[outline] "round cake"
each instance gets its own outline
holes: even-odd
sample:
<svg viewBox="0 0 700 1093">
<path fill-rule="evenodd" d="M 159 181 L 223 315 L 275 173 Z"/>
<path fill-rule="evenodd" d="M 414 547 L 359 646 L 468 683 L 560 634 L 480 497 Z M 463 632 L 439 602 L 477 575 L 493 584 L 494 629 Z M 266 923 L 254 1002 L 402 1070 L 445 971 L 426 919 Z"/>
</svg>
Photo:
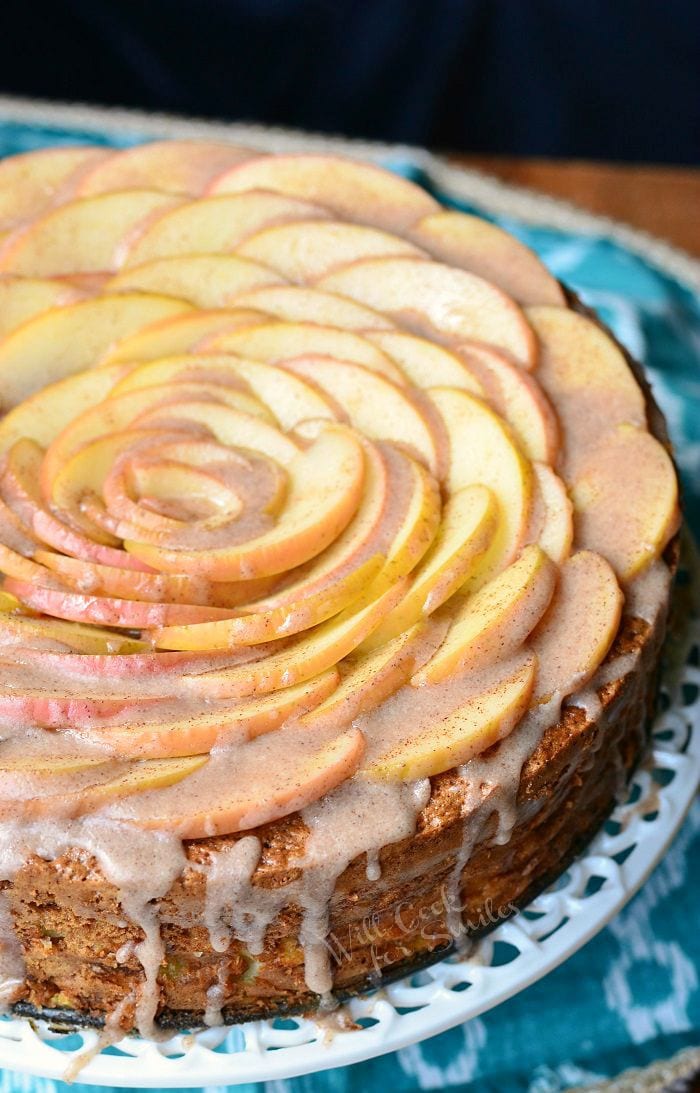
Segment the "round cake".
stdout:
<svg viewBox="0 0 700 1093">
<path fill-rule="evenodd" d="M 484 219 L 441 207 L 425 190 L 372 164 L 324 155 L 269 155 L 223 143 L 172 141 L 125 150 L 60 147 L 0 162 L 0 971 L 2 1005 L 17 1013 L 144 1034 L 320 1009 L 429 963 L 511 914 L 559 875 L 605 820 L 640 756 L 654 703 L 679 523 L 677 484 L 664 427 L 641 373 L 607 331 L 518 240 Z"/>
</svg>

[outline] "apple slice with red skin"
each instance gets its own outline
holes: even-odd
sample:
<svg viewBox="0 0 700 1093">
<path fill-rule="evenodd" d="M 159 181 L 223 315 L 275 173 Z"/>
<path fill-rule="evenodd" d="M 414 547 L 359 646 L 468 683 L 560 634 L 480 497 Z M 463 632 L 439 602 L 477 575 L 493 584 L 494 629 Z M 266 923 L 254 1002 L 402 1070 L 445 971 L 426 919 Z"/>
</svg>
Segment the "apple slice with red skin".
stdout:
<svg viewBox="0 0 700 1093">
<path fill-rule="evenodd" d="M 192 694 L 209 698 L 243 698 L 255 694 L 264 694 L 303 682 L 327 670 L 353 651 L 379 623 L 385 613 L 393 607 L 404 591 L 406 584 L 404 579 L 374 598 L 373 589 L 369 590 L 365 598 L 285 647 L 261 660 L 244 666 L 204 673 L 198 676 L 184 675 L 182 682 Z"/>
<path fill-rule="evenodd" d="M 213 181 L 208 190 L 210 194 L 265 190 L 309 200 L 331 210 L 341 219 L 356 220 L 390 231 L 401 232 L 424 216 L 439 211 L 439 204 L 419 187 L 399 176 L 364 162 L 321 154 L 288 154 L 252 159 L 245 164 L 236 165 Z"/>
<path fill-rule="evenodd" d="M 400 384 L 404 382 L 404 376 L 389 357 L 365 338 L 353 332 L 311 323 L 296 323 L 279 321 L 244 327 L 205 339 L 197 347 L 197 351 L 209 353 L 229 353 L 270 364 L 276 364 L 311 355 L 325 357 L 340 361 L 357 363 Z"/>
<path fill-rule="evenodd" d="M 69 649 L 79 654 L 129 654 L 142 652 L 150 648 L 147 642 L 94 626 L 87 626 L 50 618 L 29 618 L 0 612 L 0 647 L 13 645 L 44 650 L 48 643 Z"/>
<path fill-rule="evenodd" d="M 279 321 L 298 323 L 308 323 L 361 333 L 371 331 L 391 331 L 395 326 L 387 317 L 344 297 L 315 289 L 294 285 L 284 285 L 267 288 L 257 289 L 239 295 L 231 302 L 237 308 L 250 308 L 264 313 Z"/>
<path fill-rule="evenodd" d="M 244 661 L 260 655 L 260 649 L 234 653 L 186 652 L 166 652 L 160 651 L 112 653 L 84 652 L 51 652 L 22 643 L 19 640 L 11 646 L 12 664 L 28 664 L 57 678 L 68 690 L 71 680 L 83 680 L 94 685 L 98 680 L 121 682 L 134 679 L 147 680 L 154 678 L 177 679 L 184 672 L 202 672 L 231 665 L 232 659 Z M 118 642 L 121 636 L 104 630 L 109 638 Z M 40 622 L 49 621 L 68 628 L 71 624 L 53 620 L 36 620 Z M 148 648 L 147 642 L 131 641 L 134 646 Z M 5 655 L 0 642 L 0 659 Z M 121 641 L 125 644 L 129 641 L 122 637 Z"/>
<path fill-rule="evenodd" d="M 18 328 L 0 342 L 0 409 L 6 412 L 40 389 L 91 367 L 115 340 L 134 332 L 150 322 L 190 310 L 190 305 L 181 300 L 153 295 L 132 293 L 120 295 L 99 297 L 41 313 Z"/>
<path fill-rule="evenodd" d="M 258 312 L 237 307 L 236 309 L 188 310 L 181 314 L 146 324 L 132 333 L 116 339 L 94 361 L 101 369 L 117 364 L 140 363 L 191 351 L 200 342 L 208 337 L 242 326 L 259 324 L 266 319 L 265 315 Z"/>
<path fill-rule="evenodd" d="M 525 641 L 545 612 L 554 592 L 557 574 L 556 566 L 537 545 L 525 547 L 520 558 L 464 602 L 453 614 L 447 635 L 437 651 L 412 679 L 413 686 L 438 683 L 451 676 L 492 663 L 513 654 Z"/>
<path fill-rule="evenodd" d="M 139 630 L 171 625 L 184 625 L 231 617 L 231 609 L 189 604 L 161 603 L 94 596 L 90 593 L 80 593 L 38 586 L 7 577 L 4 587 L 24 603 L 38 612 L 69 621 L 85 621 L 113 627 Z"/>
<path fill-rule="evenodd" d="M 480 217 L 453 210 L 443 210 L 424 218 L 410 228 L 409 237 L 432 256 L 443 262 L 472 272 L 496 285 L 522 305 L 550 305 L 567 306 L 564 291 L 535 253 L 508 232 Z"/>
<path fill-rule="evenodd" d="M 84 170 L 77 188 L 80 194 L 92 195 L 145 187 L 176 194 L 193 195 L 201 193 L 210 181 L 237 163 L 259 156 L 259 152 L 225 142 L 197 140 L 164 140 L 149 143 L 122 150 L 94 164 L 92 169 Z"/>
<path fill-rule="evenodd" d="M 358 508 L 362 493 L 365 470 L 364 454 L 360 441 L 349 431 L 334 425 L 326 427 L 306 451 L 299 452 L 288 465 L 289 483 L 288 499 L 275 527 L 251 540 L 226 548 L 203 551 L 162 549 L 146 543 L 125 541 L 126 550 L 163 572 L 186 572 L 216 580 L 232 580 L 271 576 L 291 569 L 317 556 L 344 530 Z"/>
<path fill-rule="evenodd" d="M 0 271 L 39 277 L 117 269 L 118 246 L 139 223 L 177 203 L 178 198 L 152 190 L 130 190 L 74 200 L 59 206 L 29 223 L 4 242 L 0 248 Z"/>
<path fill-rule="evenodd" d="M 164 791 L 152 802 L 132 810 L 127 802 L 120 811 L 140 827 L 161 830 L 173 830 L 182 838 L 193 839 L 216 836 L 252 829 L 303 809 L 352 776 L 360 764 L 366 746 L 360 730 L 352 729 L 326 742 L 319 741 L 305 729 L 292 734 L 281 728 L 289 747 L 285 764 L 270 761 L 269 737 L 264 736 L 250 742 L 236 752 L 236 782 L 212 791 L 211 785 L 195 784 L 192 799 L 195 803 L 185 806 L 182 798 Z M 275 755 L 280 741 L 274 740 Z"/>
<path fill-rule="evenodd" d="M 107 282 L 103 291 L 113 293 L 133 291 L 162 294 L 180 298 L 199 308 L 214 309 L 228 306 L 238 293 L 255 288 L 281 284 L 286 282 L 278 273 L 258 263 L 237 255 L 184 255 L 154 259 L 142 265 L 124 270 Z"/>
<path fill-rule="evenodd" d="M 573 544 L 573 505 L 562 480 L 545 464 L 534 462 L 533 467 L 535 482 L 534 500 L 530 528 L 528 532 L 529 541 L 537 542 L 553 561 L 560 564 L 568 558 Z"/>
<path fill-rule="evenodd" d="M 212 748 L 243 741 L 274 731 L 287 720 L 301 716 L 330 695 L 339 682 L 339 671 L 333 667 L 317 677 L 297 685 L 234 705 L 192 713 L 180 719 L 143 721 L 136 716 L 127 724 L 101 726 L 90 736 L 103 742 L 114 755 L 137 758 L 164 758 L 209 753 Z"/>
<path fill-rule="evenodd" d="M 252 191 L 239 194 L 225 194 L 189 202 L 165 213 L 151 222 L 131 239 L 124 259 L 124 268 L 131 268 L 158 258 L 180 255 L 228 254 L 245 239 L 266 227 L 291 221 L 328 219 L 330 215 L 327 209 L 302 200 L 264 191 Z"/>
<path fill-rule="evenodd" d="M 369 307 L 382 312 L 411 331 L 444 341 L 449 346 L 468 340 L 487 343 L 509 354 L 515 362 L 526 368 L 532 368 L 537 358 L 537 343 L 533 332 L 518 305 L 499 289 L 473 274 L 425 259 L 400 257 L 366 259 L 330 273 L 318 281 L 318 288 L 348 296 Z"/>
<path fill-rule="evenodd" d="M 114 153 L 107 149 L 88 146 L 70 146 L 44 149 L 7 157 L 0 162 L 0 232 L 14 228 L 30 218 L 40 216 L 52 206 L 71 196 L 83 174 L 98 163 L 111 157 Z"/>
<path fill-rule="evenodd" d="M 236 253 L 272 269 L 289 281 L 300 284 L 311 284 L 333 270 L 365 258 L 384 256 L 428 257 L 424 251 L 396 235 L 363 225 L 332 221 L 302 220 L 268 227 L 250 236 L 236 247 Z"/>
<path fill-rule="evenodd" d="M 0 719 L 13 724 L 24 724 L 54 730 L 67 729 L 92 731 L 96 721 L 106 721 L 126 715 L 133 718 L 162 702 L 163 696 L 143 696 L 139 697 L 78 695 L 74 693 L 65 696 L 39 688 L 19 687 L 16 693 L 3 693 L 0 697 Z M 75 691 L 74 681 L 70 690 Z"/>
</svg>

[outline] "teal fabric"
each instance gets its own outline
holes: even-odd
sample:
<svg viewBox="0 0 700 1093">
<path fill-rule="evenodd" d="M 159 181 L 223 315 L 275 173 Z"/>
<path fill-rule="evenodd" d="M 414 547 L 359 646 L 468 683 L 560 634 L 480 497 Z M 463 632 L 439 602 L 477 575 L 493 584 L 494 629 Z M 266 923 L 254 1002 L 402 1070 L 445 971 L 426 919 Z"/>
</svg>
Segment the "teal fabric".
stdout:
<svg viewBox="0 0 700 1093">
<path fill-rule="evenodd" d="M 356 1066 L 267 1085 L 270 1093 L 350 1093 L 351 1089 L 405 1091 L 442 1089 L 486 1093 L 551 1093 L 613 1075 L 630 1066 L 641 1066 L 686 1047 L 700 1044 L 700 801 L 696 803 L 675 844 L 638 895 L 610 925 L 575 956 L 544 979 L 480 1018 L 416 1046 Z M 636 358 L 646 362 L 657 398 L 666 413 L 682 473 L 687 514 L 696 535 L 700 535 L 700 299 L 687 288 L 609 239 L 574 235 L 509 221 L 500 221 L 544 258 L 550 269 L 597 309 Z M 95 141 L 94 133 L 27 125 L 0 118 L 0 155 L 52 144 Z M 0 1091 L 43 1093 L 69 1089 L 64 1084 L 2 1072 Z M 120 146 L 135 143 L 133 138 L 105 131 L 98 143 Z M 388 164 L 415 177 L 411 163 Z M 448 203 L 458 204 L 444 191 L 437 196 Z M 262 1093 L 263 1085 L 236 1087 Z"/>
</svg>

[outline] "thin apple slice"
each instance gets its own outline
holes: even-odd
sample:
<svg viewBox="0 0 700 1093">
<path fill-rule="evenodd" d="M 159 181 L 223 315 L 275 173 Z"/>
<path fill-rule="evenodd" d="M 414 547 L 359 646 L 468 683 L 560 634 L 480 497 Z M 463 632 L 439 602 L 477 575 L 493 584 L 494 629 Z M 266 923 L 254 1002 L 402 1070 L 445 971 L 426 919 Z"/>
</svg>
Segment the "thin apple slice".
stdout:
<svg viewBox="0 0 700 1093">
<path fill-rule="evenodd" d="M 499 658 L 506 658 L 520 648 L 545 612 L 554 592 L 557 568 L 536 544 L 525 548 L 520 558 L 463 603 L 454 613 L 446 638 L 433 656 L 411 680 L 416 687 L 436 683 L 470 669 L 490 664 Z"/>
<path fill-rule="evenodd" d="M 77 191 L 84 195 L 93 195 L 145 187 L 176 194 L 199 194 L 211 180 L 230 167 L 260 153 L 228 142 L 182 139 L 151 142 L 123 150 L 96 164 L 83 175 Z"/>
<path fill-rule="evenodd" d="M 199 308 L 212 309 L 227 307 L 235 296 L 250 289 L 278 285 L 285 282 L 280 275 L 258 263 L 236 255 L 189 255 L 154 259 L 142 265 L 126 269 L 109 280 L 104 288 L 106 292 L 140 291 L 178 297 Z"/>
<path fill-rule="evenodd" d="M 201 674 L 183 676 L 183 684 L 195 695 L 211 698 L 244 698 L 253 694 L 265 694 L 300 683 L 320 674 L 336 664 L 355 649 L 379 623 L 384 613 L 392 608 L 400 597 L 406 585 L 405 579 L 374 598 L 371 589 L 365 598 L 281 650 L 253 663 Z"/>
<path fill-rule="evenodd" d="M 441 346 L 422 338 L 399 331 L 365 331 L 365 336 L 398 364 L 410 383 L 420 388 L 429 388 L 439 386 L 448 386 L 466 390 L 475 395 L 485 396 L 485 389 L 477 376 L 460 357 Z"/>
<path fill-rule="evenodd" d="M 87 369 L 101 357 L 112 342 L 137 330 L 149 323 L 189 310 L 190 306 L 184 301 L 162 296 L 133 293 L 115 296 L 100 297 L 42 313 L 20 327 L 0 342 L 0 409 L 6 412 L 36 391 L 64 378 Z"/>
<path fill-rule="evenodd" d="M 231 617 L 231 609 L 199 605 L 162 603 L 103 597 L 99 597 L 89 593 L 81 593 L 38 586 L 11 578 L 6 578 L 4 587 L 32 609 L 59 619 L 78 622 L 82 620 L 106 626 L 140 630 L 172 625 L 184 625 Z"/>
<path fill-rule="evenodd" d="M 0 573 L 27 582 L 39 582 L 43 579 L 47 584 L 51 577 L 41 565 L 4 544 L 0 542 Z"/>
<path fill-rule="evenodd" d="M 312 728 L 328 728 L 349 724 L 358 716 L 376 707 L 408 681 L 417 668 L 426 645 L 426 627 L 424 623 L 418 623 L 388 642 L 369 652 L 362 653 L 359 649 L 346 658 L 343 664 L 344 671 L 341 682 L 325 700 L 301 717 L 301 723 Z"/>
<path fill-rule="evenodd" d="M 424 218 L 410 228 L 409 237 L 432 256 L 447 264 L 467 270 L 496 285 L 522 305 L 566 305 L 566 298 L 562 288 L 535 253 L 508 232 L 480 217 L 453 210 L 442 210 Z"/>
<path fill-rule="evenodd" d="M 70 682 L 70 695 L 57 694 L 55 683 L 51 687 L 27 686 L 15 678 L 10 686 L 3 680 L 3 692 L 0 696 L 0 722 L 31 726 L 49 730 L 87 730 L 91 737 L 97 722 L 107 722 L 124 716 L 133 717 L 142 716 L 162 702 L 163 696 L 142 696 L 138 698 L 116 694 L 94 695 L 89 688 L 83 695 L 75 681 Z M 4 677 L 0 663 L 0 678 Z"/>
<path fill-rule="evenodd" d="M 119 245 L 139 223 L 173 205 L 179 199 L 156 191 L 132 190 L 71 201 L 52 210 L 16 233 L 4 243 L 0 251 L 0 270 L 35 277 L 46 277 L 85 272 L 117 269 Z"/>
<path fill-rule="evenodd" d="M 551 603 L 529 640 L 529 646 L 539 659 L 533 704 L 545 702 L 555 695 L 561 700 L 585 685 L 605 658 L 618 631 L 624 599 L 612 568 L 600 555 L 584 550 L 576 553 L 561 566 L 558 584 Z"/>
<path fill-rule="evenodd" d="M 0 613 L 0 645 L 17 644 L 51 649 L 57 644 L 79 654 L 103 655 L 141 653 L 150 647 L 148 642 L 94 626 L 84 626 L 76 623 L 46 618 L 36 619 Z"/>
<path fill-rule="evenodd" d="M 461 351 L 468 365 L 479 378 L 490 401 L 511 427 L 525 454 L 531 459 L 554 464 L 558 453 L 560 438 L 559 424 L 552 406 L 535 378 L 494 350 L 484 346 L 474 345 L 462 345 Z"/>
<path fill-rule="evenodd" d="M 280 742 L 276 741 L 270 750 L 266 735 L 251 742 L 236 753 L 236 782 L 218 783 L 215 790 L 201 783 L 201 791 L 190 798 L 194 803 L 183 808 L 182 798 L 162 791 L 156 801 L 136 810 L 133 820 L 139 827 L 176 831 L 181 838 L 194 839 L 226 834 L 258 827 L 304 808 L 331 791 L 356 771 L 364 754 L 365 742 L 361 732 L 353 729 L 322 744 L 317 742 L 313 733 L 304 747 L 300 745 L 304 735 L 300 731 L 288 737 L 287 761 L 283 764 L 274 760 Z"/>
<path fill-rule="evenodd" d="M 531 656 L 511 675 L 465 701 L 460 707 L 441 717 L 438 722 L 414 734 L 407 728 L 406 736 L 396 741 L 383 753 L 371 756 L 361 771 L 362 777 L 386 781 L 411 781 L 436 775 L 467 762 L 510 734 L 527 710 L 535 678 L 536 660 Z"/>
<path fill-rule="evenodd" d="M 109 367 L 117 363 L 144 362 L 187 352 L 205 338 L 244 325 L 259 323 L 266 318 L 262 313 L 241 309 L 231 310 L 216 309 L 212 310 L 189 310 L 174 317 L 170 316 L 145 325 L 134 332 L 115 340 L 96 363 L 103 367 Z"/>
<path fill-rule="evenodd" d="M 318 288 L 348 296 L 374 309 L 384 312 L 401 325 L 416 333 L 443 340 L 449 345 L 468 340 L 483 342 L 510 354 L 515 362 L 530 369 L 536 361 L 537 347 L 535 336 L 520 308 L 501 290 L 473 274 L 425 259 L 402 257 L 364 259 L 319 279 Z"/>
<path fill-rule="evenodd" d="M 184 672 L 205 671 L 230 664 L 233 656 L 237 659 L 241 656 L 240 652 L 222 654 L 149 651 L 150 652 L 97 653 L 77 655 L 73 652 L 48 652 L 43 648 L 33 646 L 29 647 L 24 643 L 13 651 L 13 655 L 20 664 L 36 665 L 39 670 L 54 675 L 68 689 L 72 680 L 86 681 L 94 686 L 97 681 L 104 681 L 107 687 L 111 684 L 121 685 L 127 681 L 139 681 L 151 683 L 154 679 L 167 679 L 170 692 L 174 681 Z M 259 652 L 251 650 L 246 652 L 249 660 Z M 140 646 L 148 647 L 146 642 L 139 642 Z M 117 639 L 121 636 L 115 632 L 112 636 Z M 56 625 L 70 626 L 69 622 Z"/>
<path fill-rule="evenodd" d="M 182 255 L 224 254 L 231 251 L 246 238 L 271 225 L 300 220 L 320 220 L 329 218 L 329 211 L 306 201 L 269 192 L 256 191 L 247 193 L 222 195 L 190 202 L 166 212 L 148 224 L 129 244 L 124 263 L 124 267 L 133 267 L 158 258 Z"/>
<path fill-rule="evenodd" d="M 399 233 L 422 217 L 438 211 L 440 206 L 424 190 L 399 176 L 366 163 L 333 156 L 316 154 L 290 154 L 258 158 L 232 168 L 213 182 L 209 193 L 228 193 L 255 190 L 265 190 L 305 199 L 329 208 L 342 219 L 355 220 Z"/>
<path fill-rule="evenodd" d="M 426 257 L 425 252 L 396 235 L 362 225 L 331 221 L 300 220 L 296 222 L 268 227 L 249 237 L 236 247 L 236 253 L 274 270 L 289 281 L 301 284 L 311 284 L 333 270 L 365 258 L 391 256 Z"/>
<path fill-rule="evenodd" d="M 451 496 L 466 486 L 481 483 L 493 491 L 500 506 L 499 528 L 488 553 L 484 558 L 485 568 L 481 573 L 482 578 L 512 561 L 524 540 L 529 520 L 532 495 L 532 473 L 529 464 L 521 453 L 508 428 L 487 405 L 465 392 L 452 388 L 434 388 L 429 393 L 430 400 L 439 413 L 447 433 L 449 456 L 449 469 L 447 477 L 447 490 Z"/>
<path fill-rule="evenodd" d="M 112 398 L 151 385 L 193 383 L 203 380 L 227 383 L 243 382 L 272 414 L 284 430 L 291 430 L 302 421 L 309 419 L 338 420 L 340 416 L 329 401 L 313 387 L 289 372 L 263 362 L 251 361 L 225 354 L 190 354 L 151 361 L 134 369 L 111 391 Z"/>
<path fill-rule="evenodd" d="M 339 679 L 338 669 L 332 667 L 317 677 L 285 689 L 222 708 L 197 712 L 172 720 L 141 721 L 135 716 L 128 725 L 100 725 L 92 736 L 102 740 L 114 755 L 135 758 L 165 758 L 208 753 L 213 748 L 252 739 L 275 730 L 287 720 L 300 717 L 330 695 L 336 689 Z"/>
<path fill-rule="evenodd" d="M 14 228 L 31 217 L 41 215 L 53 205 L 68 197 L 82 173 L 102 160 L 110 158 L 113 153 L 106 149 L 87 146 L 49 148 L 5 158 L 0 164 L 0 231 Z"/>
<path fill-rule="evenodd" d="M 272 364 L 278 363 L 309 355 L 327 356 L 336 360 L 356 363 L 381 374 L 400 384 L 403 380 L 402 373 L 382 351 L 359 335 L 351 332 L 309 323 L 268 322 L 257 326 L 250 326 L 208 338 L 199 343 L 197 349 L 204 352 L 226 352 Z"/>
<path fill-rule="evenodd" d="M 93 756 L 79 755 L 64 757 L 40 755 L 15 755 L 0 757 L 0 774 L 25 775 L 40 778 L 59 777 L 63 775 L 83 773 L 113 763 L 112 759 L 97 758 Z"/>
<path fill-rule="evenodd" d="M 0 338 L 3 338 L 25 322 L 37 315 L 50 309 L 76 302 L 81 299 L 81 293 L 73 287 L 54 280 L 38 278 L 5 276 L 0 279 Z"/>
<path fill-rule="evenodd" d="M 278 320 L 295 323 L 309 323 L 325 326 L 332 326 L 342 330 L 364 332 L 377 330 L 390 331 L 395 325 L 385 316 L 344 297 L 314 289 L 295 285 L 283 285 L 267 288 L 258 289 L 238 295 L 233 302 L 237 308 L 250 308 L 267 314 Z"/>
<path fill-rule="evenodd" d="M 488 548 L 496 529 L 498 518 L 498 505 L 492 492 L 484 486 L 476 485 L 460 490 L 448 500 L 443 511 L 443 517 L 431 548 L 413 574 L 406 595 L 367 640 L 363 648 L 374 649 L 400 634 L 437 609 L 463 584 Z"/>
<path fill-rule="evenodd" d="M 364 592 L 381 570 L 384 560 L 381 556 L 375 556 L 347 573 L 330 588 L 325 587 L 314 595 L 308 594 L 302 599 L 264 610 L 256 610 L 217 622 L 204 622 L 191 625 L 166 625 L 154 631 L 152 637 L 157 648 L 177 650 L 224 650 L 242 646 L 257 645 L 298 634 L 326 621 L 346 608 Z"/>
<path fill-rule="evenodd" d="M 540 360 L 537 377 L 553 405 L 562 427 L 563 447 L 563 477 L 569 485 L 583 461 L 595 448 L 602 434 L 619 424 L 630 424 L 642 427 L 646 425 L 646 409 L 644 396 L 629 367 L 623 353 L 608 334 L 595 322 L 571 310 L 554 307 L 527 308 L 526 314 L 540 342 Z"/>
<path fill-rule="evenodd" d="M 361 498 L 364 476 L 364 456 L 361 444 L 350 431 L 334 425 L 326 428 L 308 450 L 296 454 L 289 464 L 289 497 L 275 527 L 257 537 L 230 547 L 206 551 L 162 549 L 146 543 L 125 541 L 126 549 L 144 561 L 165 572 L 186 572 L 216 580 L 232 580 L 271 576 L 302 564 L 321 553 L 347 526 L 358 507 Z M 243 446 L 261 450 L 261 445 L 239 440 Z"/>
<path fill-rule="evenodd" d="M 277 462 L 283 468 L 299 454 L 299 447 L 294 440 L 262 419 L 240 411 L 230 406 L 211 401 L 191 399 L 171 406 L 163 405 L 140 415 L 134 424 L 139 428 L 165 430 L 174 422 L 197 424 L 211 433 L 220 444 L 252 451 Z"/>
<path fill-rule="evenodd" d="M 0 815 L 12 815 L 27 820 L 48 816 L 75 818 L 121 800 L 126 797 L 175 785 L 194 773 L 208 761 L 208 756 L 145 760 L 133 765 L 131 769 L 115 778 L 70 792 L 27 798 L 20 802 L 14 799 L 0 800 Z"/>
<path fill-rule="evenodd" d="M 629 581 L 658 557 L 679 527 L 680 519 L 677 478 L 671 458 L 662 445 L 645 430 L 631 425 L 620 425 L 602 438 L 586 460 L 572 486 L 576 545 L 601 553 L 610 563 L 620 580 Z"/>
<path fill-rule="evenodd" d="M 365 436 L 374 440 L 391 440 L 407 447 L 423 461 L 433 474 L 439 473 L 439 438 L 430 419 L 408 390 L 395 384 L 389 379 L 358 364 L 310 354 L 286 363 L 285 368 L 311 381 L 334 400 L 346 413 L 351 424 Z"/>
<path fill-rule="evenodd" d="M 535 478 L 534 500 L 530 527 L 528 534 L 530 541 L 537 542 L 553 561 L 560 564 L 568 558 L 573 544 L 573 505 L 563 482 L 546 464 L 533 463 Z"/>
</svg>

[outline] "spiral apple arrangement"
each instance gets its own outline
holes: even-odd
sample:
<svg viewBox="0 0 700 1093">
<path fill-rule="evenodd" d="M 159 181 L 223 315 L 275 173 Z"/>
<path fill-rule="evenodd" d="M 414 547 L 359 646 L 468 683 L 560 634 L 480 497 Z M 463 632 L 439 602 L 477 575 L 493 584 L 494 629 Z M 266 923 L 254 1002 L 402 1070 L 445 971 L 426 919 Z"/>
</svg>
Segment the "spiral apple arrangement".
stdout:
<svg viewBox="0 0 700 1093">
<path fill-rule="evenodd" d="M 617 634 L 625 589 L 657 559 L 678 525 L 677 487 L 671 460 L 647 429 L 644 398 L 620 350 L 595 323 L 569 309 L 560 287 L 534 255 L 503 231 L 475 217 L 443 209 L 421 189 L 374 166 L 325 156 L 264 156 L 225 145 L 171 142 L 115 153 L 76 148 L 17 157 L 0 167 L 0 404 L 0 571 L 4 576 L 0 622 L 0 813 L 74 818 L 98 810 L 191 837 L 240 831 L 304 807 L 351 777 L 415 781 L 464 763 L 508 734 L 530 710 L 563 700 L 593 676 Z M 393 704 L 408 715 L 387 734 L 377 713 Z M 435 713 L 432 723 L 410 713 L 427 687 Z"/>
</svg>

